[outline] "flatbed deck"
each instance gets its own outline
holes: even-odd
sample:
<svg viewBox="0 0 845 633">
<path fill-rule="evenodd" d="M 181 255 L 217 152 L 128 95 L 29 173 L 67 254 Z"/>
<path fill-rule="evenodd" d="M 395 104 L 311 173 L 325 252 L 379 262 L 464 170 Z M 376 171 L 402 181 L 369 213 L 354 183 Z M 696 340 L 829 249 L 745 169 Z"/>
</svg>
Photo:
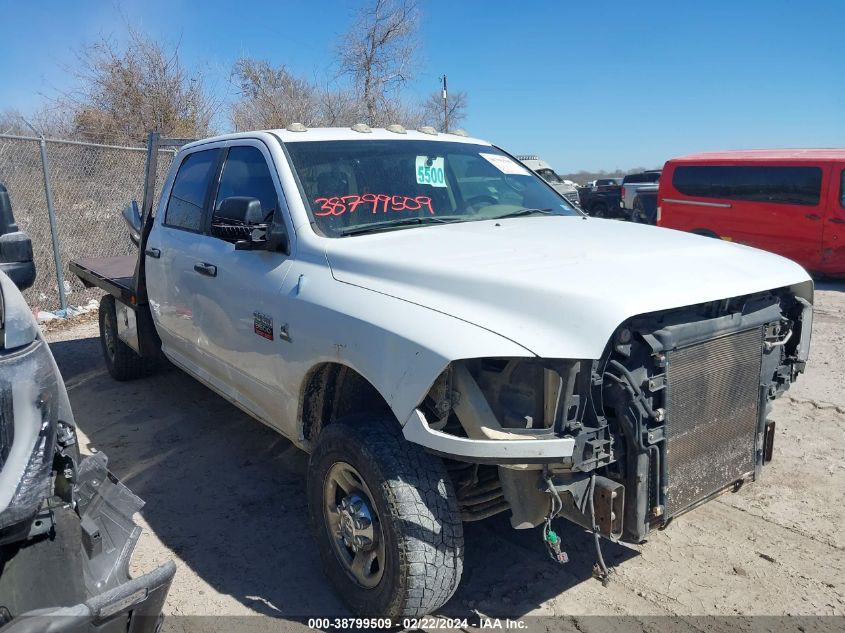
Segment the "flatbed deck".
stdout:
<svg viewBox="0 0 845 633">
<path fill-rule="evenodd" d="M 69 262 L 69 271 L 78 276 L 86 287 L 98 287 L 113 295 L 126 304 L 134 304 L 135 291 L 135 275 L 137 256 L 130 255 L 115 257 L 96 257 L 82 258 Z"/>
</svg>

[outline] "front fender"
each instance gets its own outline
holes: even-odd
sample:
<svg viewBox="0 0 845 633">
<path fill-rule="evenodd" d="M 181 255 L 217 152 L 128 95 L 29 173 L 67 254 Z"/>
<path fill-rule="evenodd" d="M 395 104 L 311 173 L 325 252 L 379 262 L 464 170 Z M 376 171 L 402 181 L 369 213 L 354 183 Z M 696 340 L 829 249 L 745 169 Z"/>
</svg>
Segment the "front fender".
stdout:
<svg viewBox="0 0 845 633">
<path fill-rule="evenodd" d="M 438 376 L 451 361 L 485 356 L 508 357 L 534 357 L 530 351 L 506 338 L 476 325 L 424 307 L 374 291 L 338 281 L 313 267 L 309 272 L 294 273 L 294 280 L 301 273 L 306 280 L 298 291 L 295 314 L 290 321 L 296 351 L 289 364 L 298 367 L 299 401 L 314 367 L 324 363 L 338 363 L 352 368 L 372 384 L 385 400 L 398 420 L 404 423 L 423 399 Z M 289 412 L 299 420 L 299 410 Z"/>
</svg>

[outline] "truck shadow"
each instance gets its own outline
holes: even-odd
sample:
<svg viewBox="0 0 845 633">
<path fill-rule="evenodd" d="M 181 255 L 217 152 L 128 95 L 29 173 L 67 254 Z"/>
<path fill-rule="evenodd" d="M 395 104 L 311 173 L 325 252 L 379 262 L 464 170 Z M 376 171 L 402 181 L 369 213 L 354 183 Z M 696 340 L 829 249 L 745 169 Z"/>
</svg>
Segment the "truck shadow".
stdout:
<svg viewBox="0 0 845 633">
<path fill-rule="evenodd" d="M 818 290 L 832 291 L 845 292 L 845 279 L 823 278 L 817 278 L 815 281 L 815 289 Z"/>
<path fill-rule="evenodd" d="M 178 604 L 178 613 L 243 613 L 245 609 L 279 618 L 349 615 L 323 576 L 307 516 L 305 480 L 308 457 L 276 433 L 258 423 L 179 370 L 168 366 L 153 377 L 123 384 L 112 380 L 103 367 L 98 338 L 54 342 L 51 347 L 68 388 L 77 424 L 92 446 L 108 454 L 110 469 L 147 503 L 141 513 L 155 537 L 142 539 L 144 571 L 170 557 L 164 549 L 153 545 L 157 539 L 199 577 L 199 583 L 178 571 L 168 604 Z M 492 617 L 518 617 L 580 582 L 590 582 L 595 555 L 592 537 L 576 527 L 562 535 L 571 560 L 566 566 L 557 565 L 548 558 L 538 530 L 513 531 L 504 515 L 466 526 L 466 557 L 463 581 L 455 597 L 440 611 L 444 616 L 470 617 L 474 608 Z M 602 541 L 607 564 L 618 564 L 637 554 L 632 549 Z M 207 583 L 220 596 L 205 596 L 198 588 Z"/>
</svg>

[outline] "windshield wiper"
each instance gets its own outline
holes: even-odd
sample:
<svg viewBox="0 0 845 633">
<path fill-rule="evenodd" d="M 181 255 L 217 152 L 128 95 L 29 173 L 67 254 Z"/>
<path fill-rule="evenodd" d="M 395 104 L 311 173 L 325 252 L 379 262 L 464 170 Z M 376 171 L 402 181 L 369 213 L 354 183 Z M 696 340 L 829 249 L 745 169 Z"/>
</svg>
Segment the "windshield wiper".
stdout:
<svg viewBox="0 0 845 633">
<path fill-rule="evenodd" d="M 426 216 L 420 217 L 401 218 L 378 222 L 346 227 L 340 231 L 340 235 L 345 236 L 356 235 L 417 225 L 432 224 L 440 224 L 460 221 L 462 218 L 450 217 L 443 217 Z"/>
<path fill-rule="evenodd" d="M 550 215 L 554 214 L 553 209 L 549 208 L 525 208 L 484 219 L 501 219 L 525 216 L 537 214 Z"/>
</svg>

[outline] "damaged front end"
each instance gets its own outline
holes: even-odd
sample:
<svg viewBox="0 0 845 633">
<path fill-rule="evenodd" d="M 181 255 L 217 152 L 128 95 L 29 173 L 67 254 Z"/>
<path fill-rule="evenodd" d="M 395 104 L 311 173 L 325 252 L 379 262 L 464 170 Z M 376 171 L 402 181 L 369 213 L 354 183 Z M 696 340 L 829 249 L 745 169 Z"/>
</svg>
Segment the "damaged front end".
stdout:
<svg viewBox="0 0 845 633">
<path fill-rule="evenodd" d="M 100 453 L 80 459 L 73 416 L 63 381 L 52 355 L 19 292 L 0 273 L 0 501 L 0 625 L 4 633 L 38 631 L 112 631 L 153 632 L 159 628 L 162 605 L 176 569 L 172 561 L 139 578 L 130 578 L 128 564 L 141 530 L 131 519 L 144 503 L 108 472 L 106 457 Z"/>
<path fill-rule="evenodd" d="M 550 522 L 550 515 L 561 516 L 609 538 L 641 542 L 649 531 L 720 493 L 757 478 L 764 463 L 771 459 L 774 423 L 766 419 L 771 400 L 783 393 L 803 370 L 808 355 L 812 313 L 812 285 L 808 284 L 634 317 L 617 327 L 600 359 L 567 360 L 531 358 L 475 359 L 452 362 L 404 426 L 405 437 L 446 458 L 465 520 L 472 522 L 510 509 L 512 526 L 523 529 Z"/>
<path fill-rule="evenodd" d="M 145 504 L 109 472 L 105 455 L 97 453 L 83 459 L 76 470 L 75 503 L 62 503 L 54 497 L 46 501 L 50 519 L 51 530 L 42 536 L 4 546 L 4 569 L 0 575 L 0 610 L 6 623 L 2 633 L 31 633 L 42 632 L 81 633 L 89 631 L 147 633 L 157 632 L 161 624 L 163 604 L 175 573 L 175 565 L 171 560 L 140 577 L 132 578 L 129 573 L 129 561 L 142 530 L 131 518 Z"/>
</svg>

